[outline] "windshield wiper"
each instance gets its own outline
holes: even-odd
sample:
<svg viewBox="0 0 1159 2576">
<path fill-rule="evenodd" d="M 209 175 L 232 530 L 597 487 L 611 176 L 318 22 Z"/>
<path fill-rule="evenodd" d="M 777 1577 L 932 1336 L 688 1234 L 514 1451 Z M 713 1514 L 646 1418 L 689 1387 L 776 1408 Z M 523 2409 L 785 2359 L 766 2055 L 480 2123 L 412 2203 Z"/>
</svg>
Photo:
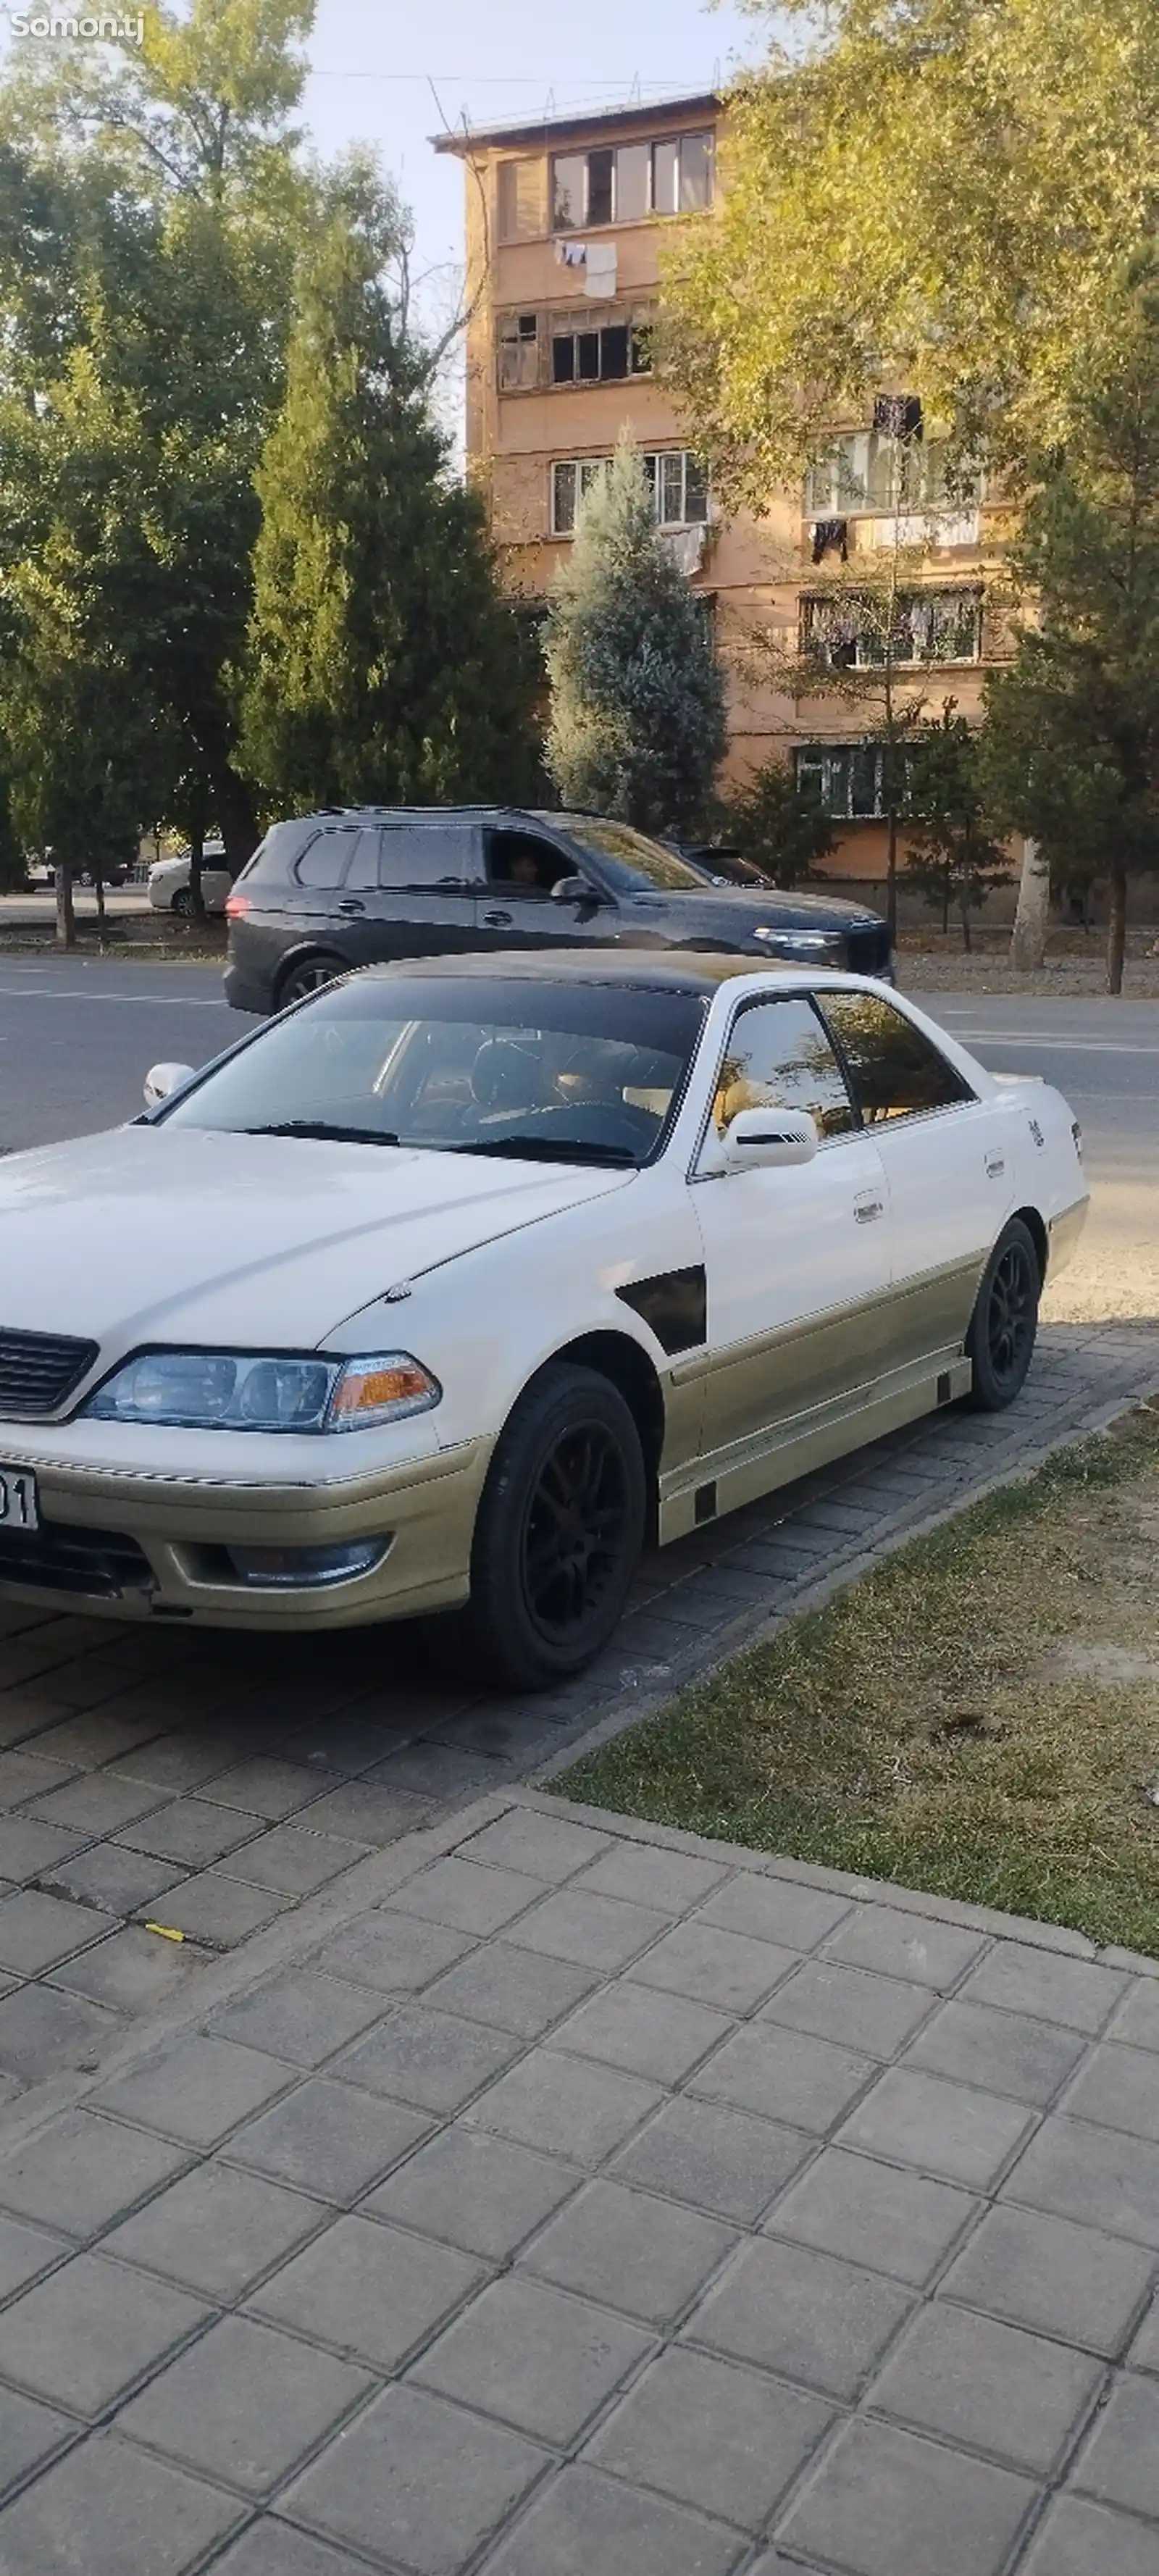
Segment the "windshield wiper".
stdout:
<svg viewBox="0 0 1159 2576">
<path fill-rule="evenodd" d="M 397 1134 L 329 1123 L 324 1121 L 292 1120 L 240 1131 L 252 1136 L 291 1138 L 382 1146 L 398 1146 L 401 1140 Z"/>
<path fill-rule="evenodd" d="M 505 1135 L 469 1143 L 459 1143 L 448 1149 L 454 1152 L 560 1162 L 579 1162 L 637 1168 L 636 1156 L 629 1149 L 611 1144 L 600 1145 L 572 1139 L 549 1140 L 542 1137 Z"/>
</svg>

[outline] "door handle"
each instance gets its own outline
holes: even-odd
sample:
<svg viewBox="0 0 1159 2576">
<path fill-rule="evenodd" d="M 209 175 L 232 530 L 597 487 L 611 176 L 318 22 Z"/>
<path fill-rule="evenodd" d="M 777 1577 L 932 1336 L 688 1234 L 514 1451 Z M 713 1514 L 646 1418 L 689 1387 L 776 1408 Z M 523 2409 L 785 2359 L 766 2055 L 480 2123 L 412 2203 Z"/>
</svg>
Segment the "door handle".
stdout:
<svg viewBox="0 0 1159 2576">
<path fill-rule="evenodd" d="M 360 899 L 353 898 L 341 900 L 337 908 L 340 913 L 346 916 L 359 916 L 364 915 L 366 907 Z"/>
<path fill-rule="evenodd" d="M 511 921 L 511 915 L 508 911 L 499 909 L 485 912 L 483 916 L 484 926 L 509 926 Z"/>
<path fill-rule="evenodd" d="M 986 1167 L 987 1177 L 993 1179 L 1003 1176 L 1005 1172 L 1005 1156 L 1001 1153 L 988 1153 L 986 1159 Z"/>
<path fill-rule="evenodd" d="M 854 1201 L 854 1211 L 855 1221 L 859 1224 L 867 1224 L 883 1216 L 884 1212 L 884 1201 L 881 1196 L 871 1191 L 858 1194 Z"/>
</svg>

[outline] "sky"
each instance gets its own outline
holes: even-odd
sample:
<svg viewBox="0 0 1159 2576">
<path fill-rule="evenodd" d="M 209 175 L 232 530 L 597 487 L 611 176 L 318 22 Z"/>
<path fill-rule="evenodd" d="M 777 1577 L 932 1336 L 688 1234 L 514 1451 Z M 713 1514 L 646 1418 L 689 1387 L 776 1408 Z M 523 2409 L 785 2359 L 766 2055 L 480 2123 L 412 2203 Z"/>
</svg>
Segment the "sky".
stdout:
<svg viewBox="0 0 1159 2576">
<path fill-rule="evenodd" d="M 353 141 L 373 143 L 415 216 L 417 272 L 459 261 L 462 238 L 462 173 L 458 162 L 435 154 L 428 139 L 443 126 L 519 121 L 709 88 L 745 60 L 760 58 L 765 29 L 733 5 L 708 9 L 695 0 L 584 0 L 580 8 L 551 8 L 542 0 L 389 0 L 319 0 L 305 110 L 314 140 L 327 157 Z"/>
</svg>

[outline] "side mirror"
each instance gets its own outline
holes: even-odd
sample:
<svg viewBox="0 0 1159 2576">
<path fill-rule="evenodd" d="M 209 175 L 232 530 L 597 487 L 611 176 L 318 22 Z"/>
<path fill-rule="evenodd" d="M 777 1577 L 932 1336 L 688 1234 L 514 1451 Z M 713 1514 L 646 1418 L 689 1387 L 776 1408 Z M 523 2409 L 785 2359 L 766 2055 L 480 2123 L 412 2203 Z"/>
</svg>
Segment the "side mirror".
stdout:
<svg viewBox="0 0 1159 2576">
<path fill-rule="evenodd" d="M 169 1098 L 193 1078 L 196 1069 L 188 1065 L 172 1062 L 164 1062 L 156 1065 L 147 1074 L 144 1085 L 144 1101 L 147 1109 L 154 1108 Z"/>
<path fill-rule="evenodd" d="M 776 1168 L 801 1166 L 815 1159 L 820 1141 L 814 1117 L 808 1111 L 790 1108 L 779 1109 L 773 1107 L 741 1109 L 729 1124 L 721 1144 L 728 1171 L 756 1168 Z"/>
<path fill-rule="evenodd" d="M 561 877 L 551 889 L 551 900 L 564 903 L 597 905 L 599 899 L 589 882 L 580 875 Z"/>
</svg>

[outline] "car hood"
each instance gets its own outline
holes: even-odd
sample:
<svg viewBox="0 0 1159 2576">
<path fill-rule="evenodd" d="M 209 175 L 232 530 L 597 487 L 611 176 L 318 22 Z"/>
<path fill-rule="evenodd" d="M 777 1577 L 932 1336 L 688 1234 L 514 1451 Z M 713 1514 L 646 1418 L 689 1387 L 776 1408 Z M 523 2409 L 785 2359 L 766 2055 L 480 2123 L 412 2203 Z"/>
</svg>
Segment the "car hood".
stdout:
<svg viewBox="0 0 1159 2576">
<path fill-rule="evenodd" d="M 632 1182 L 632 1172 L 513 1164 L 489 1158 L 256 1137 L 188 1128 L 143 1126 L 95 1136 L 0 1161 L 0 1327 L 73 1335 L 99 1342 L 106 1360 L 146 1342 L 235 1341 L 244 1347 L 311 1348 L 391 1287 L 495 1239 Z"/>
<path fill-rule="evenodd" d="M 706 883 L 702 894 L 691 889 L 669 892 L 620 894 L 618 899 L 626 911 L 643 924 L 651 913 L 656 915 L 659 934 L 663 915 L 665 944 L 670 944 L 673 930 L 680 930 L 688 947 L 719 946 L 728 949 L 753 936 L 758 927 L 844 932 L 855 926 L 880 926 L 880 917 L 857 904 L 831 897 L 735 887 L 711 887 Z"/>
</svg>

